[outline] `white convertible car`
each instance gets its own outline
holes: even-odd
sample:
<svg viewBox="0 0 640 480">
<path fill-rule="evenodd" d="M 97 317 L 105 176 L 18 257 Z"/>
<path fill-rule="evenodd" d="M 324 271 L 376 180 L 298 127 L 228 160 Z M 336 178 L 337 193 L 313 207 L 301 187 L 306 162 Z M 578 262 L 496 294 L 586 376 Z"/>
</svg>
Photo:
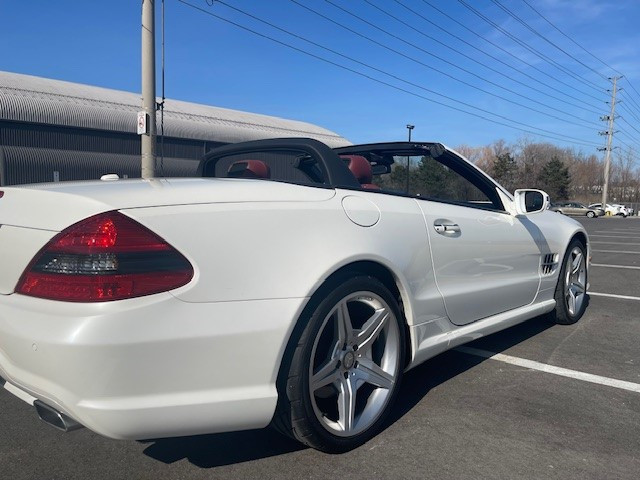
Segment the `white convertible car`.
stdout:
<svg viewBox="0 0 640 480">
<path fill-rule="evenodd" d="M 200 162 L 199 178 L 100 181 L 3 187 L 0 192 L 0 381 L 8 391 L 34 405 L 41 419 L 66 431 L 82 426 L 116 439 L 144 439 L 259 428 L 270 424 L 303 443 L 324 451 L 341 452 L 362 444 L 382 428 L 405 371 L 448 349 L 546 313 L 563 325 L 578 321 L 587 306 L 588 236 L 578 222 L 547 210 L 549 198 L 537 189 L 509 193 L 457 153 L 437 143 L 396 143 L 361 145 L 334 149 L 311 139 L 273 139 L 226 146 L 212 151 Z M 397 176 L 407 162 L 414 164 L 410 195 Z"/>
</svg>

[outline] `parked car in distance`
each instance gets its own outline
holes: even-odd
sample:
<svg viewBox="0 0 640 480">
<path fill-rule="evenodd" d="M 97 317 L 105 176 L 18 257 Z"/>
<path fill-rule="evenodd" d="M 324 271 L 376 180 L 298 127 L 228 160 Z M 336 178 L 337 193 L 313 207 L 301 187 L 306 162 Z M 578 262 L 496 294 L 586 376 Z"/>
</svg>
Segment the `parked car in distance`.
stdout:
<svg viewBox="0 0 640 480">
<path fill-rule="evenodd" d="M 627 216 L 631 215 L 631 210 L 630 212 L 629 208 L 624 205 L 620 204 L 611 204 L 615 207 L 618 208 L 619 212 L 619 215 L 621 215 L 626 218 Z"/>
<path fill-rule="evenodd" d="M 626 218 L 629 214 L 628 210 L 623 205 L 615 204 L 606 204 L 605 211 L 611 215 L 616 216 L 622 216 Z M 598 208 L 602 209 L 602 203 L 589 204 L 588 208 Z"/>
<path fill-rule="evenodd" d="M 83 426 L 110 438 L 139 440 L 261 428 L 269 425 L 307 445 L 330 453 L 356 448 L 381 430 L 399 392 L 403 373 L 446 350 L 544 314 L 560 325 L 577 323 L 587 307 L 589 240 L 584 227 L 577 220 L 548 211 L 549 196 L 540 190 L 516 190 L 513 195 L 456 152 L 439 143 L 399 142 L 332 148 L 314 139 L 290 138 L 237 143 L 212 150 L 199 163 L 198 178 L 162 178 L 44 184 L 0 188 L 0 385 L 35 408 L 44 421 L 66 431 Z M 409 156 L 417 159 L 430 177 L 412 192 L 393 192 L 392 170 Z"/>
<path fill-rule="evenodd" d="M 564 202 L 558 202 L 552 203 L 550 210 L 562 213 L 563 214 L 573 216 L 585 216 L 589 218 L 593 218 L 604 215 L 605 211 L 601 208 L 595 207 L 588 207 L 581 203 L 572 201 L 566 201 Z"/>
</svg>

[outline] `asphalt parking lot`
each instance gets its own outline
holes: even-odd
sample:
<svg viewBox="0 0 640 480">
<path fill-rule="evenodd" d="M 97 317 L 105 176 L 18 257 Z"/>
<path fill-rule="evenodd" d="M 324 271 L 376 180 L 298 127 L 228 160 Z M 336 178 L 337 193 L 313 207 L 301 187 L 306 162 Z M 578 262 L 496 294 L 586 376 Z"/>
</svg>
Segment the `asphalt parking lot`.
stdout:
<svg viewBox="0 0 640 480">
<path fill-rule="evenodd" d="M 640 217 L 581 219 L 590 234 L 593 252 L 589 309 L 577 325 L 560 327 L 538 318 L 430 360 L 406 375 L 399 402 L 385 431 L 361 448 L 335 457 L 304 448 L 270 430 L 264 430 L 143 442 L 112 441 L 84 429 L 64 435 L 37 419 L 34 409 L 0 388 L 0 479 L 125 479 L 279 478 L 304 479 L 439 478 L 564 479 L 640 479 Z"/>
</svg>

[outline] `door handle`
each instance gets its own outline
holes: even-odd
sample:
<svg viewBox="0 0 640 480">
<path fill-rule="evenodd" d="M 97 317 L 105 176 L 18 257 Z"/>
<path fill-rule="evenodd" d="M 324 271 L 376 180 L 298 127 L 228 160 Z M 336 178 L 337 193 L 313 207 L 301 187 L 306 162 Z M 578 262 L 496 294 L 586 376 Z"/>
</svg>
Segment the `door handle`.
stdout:
<svg viewBox="0 0 640 480">
<path fill-rule="evenodd" d="M 436 222 L 438 223 L 434 223 L 434 228 L 436 232 L 442 235 L 451 236 L 457 236 L 461 234 L 461 230 L 458 224 L 450 223 Z"/>
</svg>

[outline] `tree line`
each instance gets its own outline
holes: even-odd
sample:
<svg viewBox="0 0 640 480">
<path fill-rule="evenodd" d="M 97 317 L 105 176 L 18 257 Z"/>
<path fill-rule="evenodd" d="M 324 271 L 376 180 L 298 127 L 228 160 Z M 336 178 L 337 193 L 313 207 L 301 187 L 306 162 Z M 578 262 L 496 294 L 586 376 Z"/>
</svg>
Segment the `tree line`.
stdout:
<svg viewBox="0 0 640 480">
<path fill-rule="evenodd" d="M 572 148 L 562 148 L 552 144 L 534 142 L 524 138 L 511 145 L 501 139 L 487 146 L 475 147 L 461 145 L 454 149 L 492 177 L 510 192 L 520 188 L 536 188 L 546 191 L 553 201 L 570 200 L 580 201 L 587 204 L 600 201 L 604 182 L 604 162 L 602 154 L 588 153 Z M 633 150 L 616 150 L 612 151 L 609 181 L 609 202 L 614 203 L 640 203 L 640 169 L 636 165 L 637 153 Z M 436 168 L 435 163 L 426 158 L 410 160 L 409 179 L 409 190 L 413 193 L 419 193 L 425 189 L 431 191 L 448 173 Z M 384 182 L 386 187 L 404 191 L 406 187 L 406 164 L 400 159 L 394 167 L 391 174 Z"/>
</svg>

